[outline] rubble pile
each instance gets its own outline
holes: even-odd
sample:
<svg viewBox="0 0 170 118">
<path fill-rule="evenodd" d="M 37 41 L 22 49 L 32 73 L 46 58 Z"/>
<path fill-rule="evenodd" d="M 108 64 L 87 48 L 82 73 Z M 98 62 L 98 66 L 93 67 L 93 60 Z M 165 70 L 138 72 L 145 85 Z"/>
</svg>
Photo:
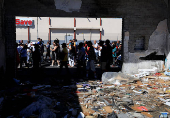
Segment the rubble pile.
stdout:
<svg viewBox="0 0 170 118">
<path fill-rule="evenodd" d="M 169 112 L 170 114 L 170 81 L 169 72 L 166 71 L 165 73 L 161 73 L 149 74 L 139 78 L 137 77 L 135 78 L 132 74 L 131 76 L 120 73 L 104 73 L 102 77 L 102 82 L 98 81 L 90 81 L 81 83 L 77 83 L 77 90 L 81 92 L 77 93 L 81 107 L 85 116 L 92 116 L 95 118 L 97 118 L 99 115 L 105 117 L 109 117 L 109 115 L 112 115 L 112 118 L 116 118 L 116 114 L 118 118 L 131 118 L 138 117 L 136 118 L 156 117 L 161 116 L 164 112 L 164 118 Z"/>
<path fill-rule="evenodd" d="M 91 80 L 80 82 L 76 82 L 73 80 L 71 85 L 64 86 L 61 84 L 53 85 L 35 85 L 30 88 L 32 89 L 24 89 L 23 91 L 28 93 L 19 93 L 14 97 L 29 96 L 33 99 L 33 102 L 20 111 L 18 117 L 40 118 L 44 118 L 48 117 L 53 118 L 65 118 L 69 117 L 74 118 L 136 118 L 156 118 L 160 116 L 160 118 L 167 117 L 170 112 L 170 71 L 151 73 L 151 69 L 150 72 L 142 72 L 138 74 L 130 75 L 125 74 L 121 73 L 107 72 L 102 75 L 102 80 Z M 22 84 L 21 86 L 26 86 Z"/>
</svg>

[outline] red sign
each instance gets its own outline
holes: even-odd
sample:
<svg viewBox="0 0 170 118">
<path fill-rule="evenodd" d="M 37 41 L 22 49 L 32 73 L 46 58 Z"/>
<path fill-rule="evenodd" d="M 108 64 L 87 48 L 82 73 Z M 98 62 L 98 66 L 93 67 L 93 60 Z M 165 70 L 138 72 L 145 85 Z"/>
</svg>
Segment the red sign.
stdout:
<svg viewBox="0 0 170 118">
<path fill-rule="evenodd" d="M 16 19 L 16 25 L 23 26 L 32 26 L 32 20 L 28 19 Z"/>
</svg>

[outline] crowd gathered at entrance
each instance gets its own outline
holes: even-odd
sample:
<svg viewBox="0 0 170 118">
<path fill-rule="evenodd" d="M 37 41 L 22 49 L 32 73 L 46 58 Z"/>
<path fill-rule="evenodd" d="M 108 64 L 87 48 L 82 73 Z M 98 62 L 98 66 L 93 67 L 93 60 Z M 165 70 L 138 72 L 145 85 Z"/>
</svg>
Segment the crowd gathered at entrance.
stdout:
<svg viewBox="0 0 170 118">
<path fill-rule="evenodd" d="M 94 72 L 94 76 L 96 79 L 96 68 L 95 70 L 96 65 L 100 67 L 102 71 L 102 73 L 105 72 L 110 71 L 110 67 L 118 66 L 120 69 L 122 65 L 122 57 L 121 59 L 122 51 L 122 45 L 120 41 L 114 42 L 111 43 L 108 39 L 105 41 L 99 40 L 98 44 L 95 39 L 93 44 L 91 41 L 87 41 L 81 42 L 78 44 L 76 39 L 70 40 L 68 44 L 64 43 L 60 45 L 60 41 L 57 39 L 52 42 L 53 46 L 50 45 L 50 42 L 48 42 L 45 45 L 41 38 L 37 38 L 38 42 L 37 43 L 28 41 L 27 42 L 26 44 L 23 44 L 23 40 L 19 41 L 19 43 L 17 43 L 17 53 L 16 57 L 17 67 L 18 67 L 22 68 L 24 64 L 28 69 L 32 64 L 33 68 L 39 68 L 43 62 L 51 62 L 51 66 L 58 65 L 56 66 L 60 67 L 60 73 L 64 65 L 66 69 L 69 74 L 69 70 L 68 67 L 72 68 L 72 67 L 76 66 L 78 74 L 82 75 L 82 74 L 88 77 L 89 73 L 90 70 Z M 44 57 L 44 52 L 46 52 L 46 54 Z M 52 58 L 51 55 L 51 51 L 52 53 Z M 45 48 L 46 50 L 43 49 Z"/>
</svg>

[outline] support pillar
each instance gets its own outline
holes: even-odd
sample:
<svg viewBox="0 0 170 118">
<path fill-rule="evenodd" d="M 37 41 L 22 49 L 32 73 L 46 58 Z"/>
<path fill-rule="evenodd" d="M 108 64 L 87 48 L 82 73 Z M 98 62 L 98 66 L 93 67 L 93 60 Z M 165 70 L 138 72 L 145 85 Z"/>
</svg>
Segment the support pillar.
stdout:
<svg viewBox="0 0 170 118">
<path fill-rule="evenodd" d="M 51 29 L 49 27 L 49 41 L 51 45 Z"/>
<path fill-rule="evenodd" d="M 30 29 L 28 25 L 28 41 L 30 41 Z"/>
<path fill-rule="evenodd" d="M 102 26 L 101 23 L 101 17 L 100 20 L 100 26 Z M 101 30 L 100 32 L 100 41 L 101 39 Z"/>
<path fill-rule="evenodd" d="M 76 27 L 76 19 L 74 17 L 74 27 Z M 76 30 L 74 30 L 74 39 L 76 39 Z"/>
</svg>

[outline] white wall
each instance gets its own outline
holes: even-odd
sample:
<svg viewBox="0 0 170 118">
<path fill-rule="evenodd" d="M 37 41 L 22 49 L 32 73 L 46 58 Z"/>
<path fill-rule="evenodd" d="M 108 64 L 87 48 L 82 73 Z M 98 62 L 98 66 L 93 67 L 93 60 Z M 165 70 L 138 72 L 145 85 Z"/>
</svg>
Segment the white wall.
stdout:
<svg viewBox="0 0 170 118">
<path fill-rule="evenodd" d="M 74 28 L 74 18 L 50 17 L 51 18 L 51 25 L 52 27 L 56 27 L 56 28 Z M 48 24 L 49 24 L 49 20 L 48 20 Z M 48 19 L 50 19 L 48 18 Z"/>
<path fill-rule="evenodd" d="M 74 39 L 74 31 L 73 30 L 65 29 L 52 29 L 51 32 L 51 41 L 55 40 L 57 38 L 60 40 L 65 40 L 66 32 L 67 34 L 68 35 L 72 35 Z"/>
<path fill-rule="evenodd" d="M 100 18 L 97 18 L 97 21 L 96 18 L 76 18 L 76 27 L 90 27 L 88 28 L 95 27 L 100 27 Z"/>
<path fill-rule="evenodd" d="M 120 40 L 122 39 L 122 33 L 121 35 L 122 31 L 122 19 L 118 18 L 114 19 L 116 18 L 102 18 L 102 25 L 103 29 L 102 34 L 102 40 L 107 40 L 105 39 L 113 40 L 117 40 L 117 36 L 119 41 Z"/>
<path fill-rule="evenodd" d="M 83 40 L 83 34 L 84 36 L 85 41 L 86 40 L 90 40 L 90 31 L 91 33 L 91 40 L 99 40 L 100 36 L 100 32 L 101 31 L 97 30 L 92 29 L 94 30 L 85 29 L 87 30 L 79 29 L 77 30 L 76 31 L 76 39 L 79 40 Z"/>
<path fill-rule="evenodd" d="M 33 19 L 33 24 L 30 28 L 30 40 L 37 40 L 37 17 L 29 17 Z M 39 24 L 39 20 L 40 20 L 38 17 L 38 22 Z"/>
<path fill-rule="evenodd" d="M 49 36 L 48 38 L 49 30 L 49 17 L 41 17 L 41 20 L 39 17 L 38 22 L 38 37 L 42 38 L 42 40 L 48 40 Z"/>
</svg>

